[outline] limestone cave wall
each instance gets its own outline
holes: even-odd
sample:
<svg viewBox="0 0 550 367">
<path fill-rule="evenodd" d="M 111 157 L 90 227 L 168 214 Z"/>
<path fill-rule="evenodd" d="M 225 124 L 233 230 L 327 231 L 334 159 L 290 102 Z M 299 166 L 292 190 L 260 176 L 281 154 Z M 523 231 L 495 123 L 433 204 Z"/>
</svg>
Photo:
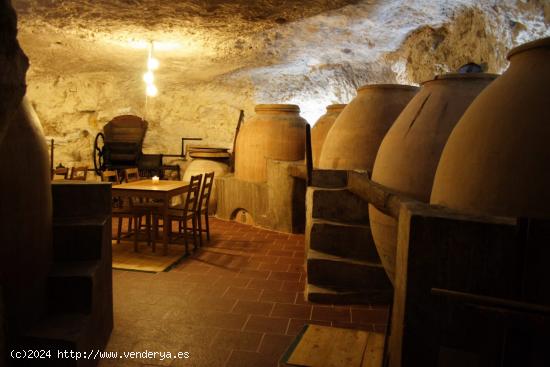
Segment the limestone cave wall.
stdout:
<svg viewBox="0 0 550 367">
<path fill-rule="evenodd" d="M 38 0 L 13 0 L 19 14 L 20 42 L 30 60 L 27 93 L 41 120 L 47 137 L 56 140 L 55 164 L 70 166 L 83 163 L 90 165 L 94 137 L 110 119 L 121 114 L 134 114 L 145 117 L 150 123 L 144 147 L 146 153 L 179 153 L 181 137 L 201 137 L 201 145 L 231 147 L 240 108 L 250 117 L 256 103 L 295 103 L 301 106 L 303 115 L 312 125 L 330 103 L 347 103 L 354 97 L 356 88 L 367 83 L 395 83 L 416 84 L 471 61 L 481 64 L 490 72 L 499 73 L 507 68 L 506 54 L 510 48 L 527 41 L 550 35 L 550 3 L 543 0 L 493 0 L 480 2 L 471 0 L 305 1 L 302 6 L 313 9 L 308 12 L 287 2 L 265 2 L 265 8 L 253 10 L 257 13 L 236 15 L 241 8 L 202 9 L 203 3 L 190 1 L 198 7 L 177 13 L 167 0 L 156 2 L 164 5 L 151 9 L 152 2 L 136 0 L 121 19 L 105 3 L 129 6 L 125 1 L 103 2 L 65 0 L 57 8 Z M 161 64 L 156 74 L 159 95 L 146 101 L 142 79 L 148 50 L 140 46 L 144 40 L 175 45 L 154 51 Z M 77 7 L 77 3 L 87 3 L 89 8 Z M 97 17 L 89 15 L 99 6 Z"/>
</svg>

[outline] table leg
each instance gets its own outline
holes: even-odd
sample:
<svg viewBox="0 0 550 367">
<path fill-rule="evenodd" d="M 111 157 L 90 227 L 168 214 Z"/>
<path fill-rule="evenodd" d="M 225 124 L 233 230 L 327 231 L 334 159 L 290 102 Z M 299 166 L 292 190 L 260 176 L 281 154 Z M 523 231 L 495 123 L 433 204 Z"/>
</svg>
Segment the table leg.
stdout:
<svg viewBox="0 0 550 367">
<path fill-rule="evenodd" d="M 165 256 L 168 254 L 168 249 L 169 233 L 171 224 L 169 218 L 168 214 L 170 198 L 168 195 L 164 198 L 163 213 L 163 252 Z"/>
</svg>

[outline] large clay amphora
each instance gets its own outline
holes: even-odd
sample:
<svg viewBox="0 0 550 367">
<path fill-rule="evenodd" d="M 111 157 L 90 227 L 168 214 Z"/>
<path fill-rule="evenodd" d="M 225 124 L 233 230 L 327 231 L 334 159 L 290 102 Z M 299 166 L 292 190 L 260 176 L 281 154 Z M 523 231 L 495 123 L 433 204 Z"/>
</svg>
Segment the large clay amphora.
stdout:
<svg viewBox="0 0 550 367">
<path fill-rule="evenodd" d="M 249 120 L 245 122 L 239 133 L 236 144 L 235 177 L 244 181 L 257 182 L 265 182 L 267 178 L 267 170 L 266 165 L 267 159 L 290 161 L 304 160 L 305 156 L 305 134 L 307 121 L 299 115 L 299 106 L 286 104 L 260 104 L 255 107 L 256 115 Z"/>
<path fill-rule="evenodd" d="M 449 74 L 438 76 L 433 80 L 423 83 L 420 90 L 405 108 L 384 137 L 377 154 L 372 175 L 372 180 L 409 197 L 424 202 L 429 202 L 434 176 L 441 153 L 452 130 L 467 108 L 480 92 L 496 78 L 494 74 L 473 73 L 471 74 Z M 391 281 L 394 281 L 397 234 L 397 222 L 391 217 L 383 214 L 372 205 L 368 207 L 372 233 L 379 254 L 385 269 Z"/>
<path fill-rule="evenodd" d="M 344 104 L 333 104 L 326 107 L 326 113 L 319 118 L 311 130 L 311 140 L 312 146 L 313 166 L 318 167 L 319 158 L 321 153 L 322 147 L 324 143 L 326 136 L 333 125 L 336 119 L 339 115 L 346 105 Z"/>
<path fill-rule="evenodd" d="M 324 169 L 353 170 L 357 169 L 372 172 L 375 158 L 381 141 L 399 114 L 416 93 L 419 88 L 405 85 L 381 84 L 379 85 L 367 85 L 358 89 L 358 94 L 343 110 L 328 133 L 323 145 L 319 161 L 319 168 Z"/>
<path fill-rule="evenodd" d="M 550 37 L 525 44 L 512 50 L 509 54 L 510 66 L 506 72 L 483 91 L 468 108 L 452 132 L 442 153 L 435 177 L 430 202 L 460 211 L 498 216 L 550 218 L 550 100 L 548 92 L 550 88 Z"/>
<path fill-rule="evenodd" d="M 47 276 L 51 267 L 53 252 L 51 243 L 52 209 L 49 166 L 47 148 L 41 125 L 30 103 L 25 98 L 9 123 L 4 137 L 0 144 L 0 210 L 0 281 L 4 293 L 6 324 L 9 334 L 17 333 L 35 323 L 44 314 L 46 306 L 45 297 Z"/>
</svg>

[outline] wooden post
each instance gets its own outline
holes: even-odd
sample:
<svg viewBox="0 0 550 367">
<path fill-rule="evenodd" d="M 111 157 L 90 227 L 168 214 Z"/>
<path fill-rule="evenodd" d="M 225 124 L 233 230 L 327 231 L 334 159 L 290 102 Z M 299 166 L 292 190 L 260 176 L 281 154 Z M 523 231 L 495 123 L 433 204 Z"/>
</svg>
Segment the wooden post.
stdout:
<svg viewBox="0 0 550 367">
<path fill-rule="evenodd" d="M 233 149 L 230 161 L 230 172 L 234 172 L 235 170 L 236 147 L 236 143 L 237 139 L 241 126 L 244 121 L 244 112 L 245 111 L 241 110 L 240 111 L 238 122 L 235 133 L 233 145 Z"/>
<path fill-rule="evenodd" d="M 312 147 L 311 140 L 311 128 L 309 124 L 306 124 L 306 140 L 305 144 L 306 150 L 306 156 L 307 178 L 307 186 L 311 186 L 312 181 L 313 169 Z"/>
</svg>

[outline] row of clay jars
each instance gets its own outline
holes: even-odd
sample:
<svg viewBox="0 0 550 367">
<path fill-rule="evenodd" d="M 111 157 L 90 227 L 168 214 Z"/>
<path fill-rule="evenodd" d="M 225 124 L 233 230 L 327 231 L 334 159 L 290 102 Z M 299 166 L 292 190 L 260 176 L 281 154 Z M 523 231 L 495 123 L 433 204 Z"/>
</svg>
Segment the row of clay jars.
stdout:
<svg viewBox="0 0 550 367">
<path fill-rule="evenodd" d="M 326 113 L 319 118 L 311 130 L 311 139 L 312 151 L 313 165 L 316 169 L 318 167 L 319 159 L 324 142 L 328 133 L 332 127 L 335 121 L 342 111 L 346 106 L 346 104 L 333 104 L 326 107 Z"/>
<path fill-rule="evenodd" d="M 256 182 L 265 182 L 267 178 L 267 159 L 291 161 L 303 160 L 305 156 L 305 138 L 307 122 L 299 115 L 300 111 L 299 106 L 287 104 L 260 104 L 255 107 L 256 115 L 245 122 L 239 133 L 236 143 L 235 162 L 235 177 L 243 181 Z"/>
<path fill-rule="evenodd" d="M 433 184 L 430 202 L 464 212 L 497 216 L 550 218 L 550 212 L 550 120 L 550 110 L 548 92 L 550 88 L 550 37 L 525 44 L 512 50 L 509 54 L 510 66 L 503 75 L 496 80 L 477 97 L 464 114 L 452 132 L 442 153 Z"/>
<path fill-rule="evenodd" d="M 322 148 L 318 165 L 322 169 L 353 170 L 364 170 L 372 173 L 374 162 L 379 145 L 390 127 L 402 110 L 416 93 L 419 88 L 412 86 L 388 84 L 380 84 L 378 85 L 369 85 L 359 88 L 357 96 L 346 106 L 337 118 L 327 135 Z"/>
<path fill-rule="evenodd" d="M 377 154 L 372 175 L 372 180 L 411 198 L 428 203 L 437 166 L 442 151 L 452 130 L 466 109 L 478 94 L 495 79 L 496 75 L 480 73 L 471 74 L 448 74 L 437 77 L 433 80 L 423 83 L 421 89 L 404 109 L 383 139 Z M 380 212 L 373 205 L 369 205 L 369 216 L 373 237 L 383 265 L 391 281 L 394 282 L 397 233 L 397 223 L 395 219 Z"/>
</svg>

